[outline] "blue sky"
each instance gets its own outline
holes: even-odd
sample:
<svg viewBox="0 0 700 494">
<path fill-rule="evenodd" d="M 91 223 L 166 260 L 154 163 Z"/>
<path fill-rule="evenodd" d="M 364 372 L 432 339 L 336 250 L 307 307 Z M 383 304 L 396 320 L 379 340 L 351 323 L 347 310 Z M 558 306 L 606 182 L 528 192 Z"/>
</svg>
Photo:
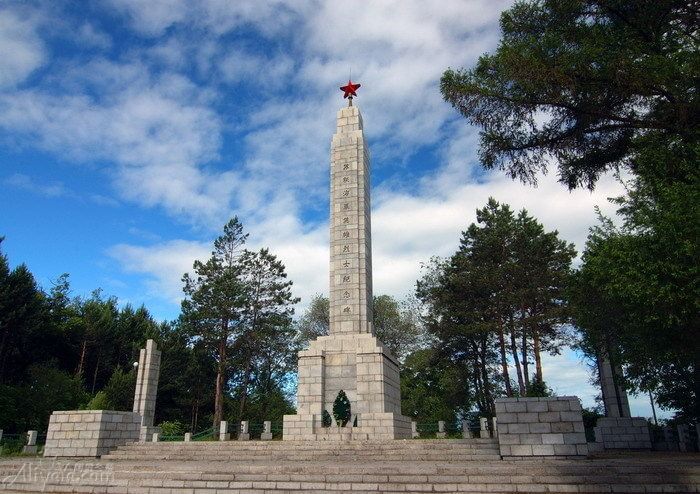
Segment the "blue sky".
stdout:
<svg viewBox="0 0 700 494">
<path fill-rule="evenodd" d="M 411 292 L 423 261 L 454 252 L 460 235 L 489 196 L 529 211 L 582 250 L 596 204 L 611 213 L 605 198 L 620 194 L 620 187 L 610 176 L 601 180 L 595 192 L 567 191 L 553 174 L 540 177 L 537 189 L 509 180 L 500 173 L 483 172 L 477 162 L 477 134 L 441 98 L 438 88 L 440 74 L 448 67 L 468 66 L 498 43 L 498 16 L 511 2 L 487 0 L 442 1 L 392 0 L 346 4 L 331 1 L 107 0 L 93 2 L 7 1 L 0 3 L 0 235 L 6 236 L 3 248 L 12 263 L 26 262 L 45 288 L 62 273 L 69 272 L 74 294 L 85 295 L 98 286 L 124 303 L 145 304 L 158 319 L 178 316 L 182 276 L 196 258 L 206 258 L 212 241 L 228 218 L 237 214 L 250 234 L 251 247 L 267 246 L 284 261 L 303 305 L 314 293 L 328 293 L 328 154 L 336 111 L 345 104 L 338 88 L 351 74 L 363 85 L 355 102 L 361 109 L 372 154 L 374 291 L 402 297 Z M 587 371 L 576 355 L 547 358 L 544 376 L 560 394 L 578 394 L 590 405 L 596 392 L 587 382 Z M 645 399 L 633 400 L 637 413 L 649 414 Z"/>
</svg>

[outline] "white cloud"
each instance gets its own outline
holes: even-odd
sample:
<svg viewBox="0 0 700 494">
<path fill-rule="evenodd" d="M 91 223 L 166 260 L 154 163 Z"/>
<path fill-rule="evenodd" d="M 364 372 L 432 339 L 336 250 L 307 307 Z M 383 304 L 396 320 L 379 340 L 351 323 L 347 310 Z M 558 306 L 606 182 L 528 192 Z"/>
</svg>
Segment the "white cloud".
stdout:
<svg viewBox="0 0 700 494">
<path fill-rule="evenodd" d="M 286 28 L 301 12 L 305 12 L 313 2 L 299 0 L 294 2 L 275 1 L 261 2 L 254 0 L 240 0 L 233 2 L 226 0 L 201 0 L 197 2 L 189 2 L 185 0 L 110 0 L 113 8 L 128 18 L 132 27 L 142 35 L 150 37 L 159 37 L 169 29 L 185 23 L 220 35 L 244 25 L 252 25 L 265 34 L 270 35 L 277 33 Z"/>
<path fill-rule="evenodd" d="M 79 27 L 76 33 L 76 38 L 82 47 L 91 47 L 104 50 L 112 47 L 112 41 L 111 37 L 91 24 L 86 22 Z"/>
<path fill-rule="evenodd" d="M 575 243 L 580 253 L 583 248 L 589 226 L 595 223 L 594 205 L 600 205 L 604 211 L 612 212 L 607 197 L 619 194 L 621 189 L 611 177 L 604 178 L 596 192 L 578 191 L 570 193 L 552 177 L 541 177 L 539 188 L 528 187 L 503 177 L 498 173 L 489 174 L 476 181 L 453 181 L 450 188 L 445 176 L 454 178 L 455 171 L 451 162 L 438 171 L 417 191 L 395 191 L 383 189 L 373 191 L 376 197 L 372 213 L 374 287 L 377 294 L 387 293 L 400 298 L 414 290 L 416 281 L 420 274 L 420 264 L 434 255 L 447 256 L 456 251 L 461 234 L 471 222 L 476 221 L 475 210 L 484 206 L 490 196 L 510 205 L 516 210 L 525 208 L 543 223 L 547 231 L 559 229 L 561 238 Z M 291 279 L 295 282 L 295 292 L 306 300 L 315 293 L 328 293 L 329 236 L 326 222 L 308 227 L 300 221 L 292 199 L 267 204 L 262 214 L 251 221 L 244 223 L 251 236 L 249 243 L 252 248 L 267 247 L 284 261 Z M 152 248 L 156 253 L 162 248 L 158 245 Z M 138 248 L 145 253 L 149 248 Z"/>
<path fill-rule="evenodd" d="M 38 183 L 33 179 L 25 174 L 15 173 L 4 179 L 5 184 L 13 187 L 23 189 L 46 197 L 53 198 L 68 196 L 72 196 L 74 194 L 67 189 L 63 183 L 59 182 L 55 182 L 47 184 Z"/>
<path fill-rule="evenodd" d="M 46 61 L 47 56 L 45 46 L 38 34 L 39 24 L 39 19 L 33 12 L 17 11 L 6 8 L 0 10 L 0 88 L 12 86 L 23 81 Z"/>
<path fill-rule="evenodd" d="M 67 198 L 80 201 L 88 201 L 101 206 L 109 206 L 114 207 L 120 205 L 114 198 L 94 193 L 90 193 L 83 197 L 74 191 L 68 188 L 61 181 L 55 181 L 47 183 L 42 183 L 27 175 L 19 173 L 14 173 L 3 180 L 4 184 L 14 188 L 21 189 L 46 198 Z"/>
<path fill-rule="evenodd" d="M 363 80 L 361 102 L 375 146 L 376 166 L 388 166 L 390 160 L 404 160 L 423 145 L 435 143 L 449 134 L 442 129 L 454 112 L 442 101 L 437 86 L 440 74 L 449 65 L 470 63 L 477 55 L 495 44 L 497 38 L 496 17 L 509 2 L 463 1 L 444 1 L 438 9 L 428 9 L 419 1 L 368 3 L 349 16 L 330 1 L 271 2 L 207 0 L 195 3 L 178 0 L 122 0 L 112 2 L 113 10 L 125 17 L 139 34 L 155 39 L 145 47 L 131 44 L 122 60 L 90 59 L 61 61 L 43 85 L 0 96 L 0 127 L 22 133 L 52 152 L 77 160 L 105 159 L 116 164 L 109 174 L 122 197 L 148 207 L 160 207 L 179 220 L 213 231 L 233 211 L 264 218 L 268 205 L 283 197 L 301 211 L 302 200 L 323 198 L 327 180 L 328 131 L 339 102 L 337 86 L 351 67 Z M 228 88 L 242 83 L 251 87 L 258 104 L 248 103 L 250 113 L 221 114 L 215 108 Z M 80 25 L 75 37 L 106 48 L 111 40 L 88 21 Z M 244 27 L 269 40 L 260 47 L 226 36 Z M 232 134 L 246 144 L 240 155 L 221 156 L 222 139 Z M 197 85 L 182 73 L 194 66 L 203 81 Z M 224 159 L 231 171 L 224 173 L 216 171 Z"/>
<path fill-rule="evenodd" d="M 100 58 L 80 67 L 66 69 L 67 84 L 79 89 L 60 94 L 34 89 L 29 89 L 0 95 L 0 126 L 7 131 L 21 132 L 34 137 L 36 144 L 65 157 L 80 161 L 108 160 L 117 164 L 111 174 L 117 188 L 125 198 L 147 206 L 162 206 L 173 215 L 194 223 L 202 220 L 219 223 L 227 216 L 231 190 L 235 188 L 237 181 L 235 172 L 215 173 L 199 168 L 201 163 L 217 158 L 221 138 L 219 117 L 207 104 L 208 92 L 199 90 L 183 77 L 171 74 L 156 76 L 139 63 L 115 63 Z M 98 90 L 99 98 L 89 95 Z"/>
<path fill-rule="evenodd" d="M 146 276 L 146 286 L 152 297 L 167 300 L 174 304 L 178 304 L 182 298 L 182 284 L 181 279 L 184 273 L 192 271 L 192 264 L 195 259 L 207 260 L 211 252 L 211 246 L 201 242 L 181 240 L 174 240 L 148 247 L 120 244 L 116 245 L 109 249 L 108 254 L 119 262 L 124 270 L 131 273 L 139 273 Z"/>
<path fill-rule="evenodd" d="M 543 377 L 548 386 L 559 396 L 575 395 L 580 398 L 584 407 L 596 407 L 596 396 L 600 394 L 600 390 L 590 382 L 591 376 L 587 364 L 580 355 L 569 349 L 564 349 L 560 355 L 550 355 L 546 353 L 542 354 Z"/>
</svg>

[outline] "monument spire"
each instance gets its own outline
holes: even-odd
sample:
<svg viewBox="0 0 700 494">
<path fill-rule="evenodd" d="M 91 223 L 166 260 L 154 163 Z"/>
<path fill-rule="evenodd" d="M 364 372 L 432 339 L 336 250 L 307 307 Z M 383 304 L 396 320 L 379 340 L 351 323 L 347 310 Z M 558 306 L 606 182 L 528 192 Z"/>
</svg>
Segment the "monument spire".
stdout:
<svg viewBox="0 0 700 494">
<path fill-rule="evenodd" d="M 370 161 L 368 147 L 364 137 L 362 117 L 359 108 L 351 105 L 338 110 L 335 130 L 331 143 L 330 172 L 331 177 L 330 206 L 330 334 L 310 342 L 308 349 L 299 352 L 298 371 L 297 415 L 284 415 L 284 439 L 309 440 L 382 439 L 411 438 L 411 420 L 401 414 L 400 381 L 398 362 L 373 334 L 371 230 L 370 219 Z M 350 415 L 340 420 L 339 427 L 329 427 L 327 421 L 333 411 L 335 401 L 342 397 L 350 402 Z M 361 84 L 350 81 L 341 89 L 345 98 L 351 102 Z"/>
<path fill-rule="evenodd" d="M 330 269 L 330 333 L 372 333 L 372 281 L 370 203 L 370 176 L 369 153 L 363 132 L 363 123 L 359 108 L 349 106 L 338 111 L 336 131 L 332 138 L 331 153 L 331 242 Z M 348 80 L 348 85 L 341 88 L 344 92 L 344 98 L 352 99 L 360 85 Z"/>
</svg>

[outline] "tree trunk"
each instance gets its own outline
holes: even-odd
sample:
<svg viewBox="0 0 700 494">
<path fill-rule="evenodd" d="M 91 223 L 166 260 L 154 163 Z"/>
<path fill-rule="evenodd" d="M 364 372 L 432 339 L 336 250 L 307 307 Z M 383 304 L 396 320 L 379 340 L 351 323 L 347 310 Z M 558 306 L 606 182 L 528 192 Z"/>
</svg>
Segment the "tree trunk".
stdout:
<svg viewBox="0 0 700 494">
<path fill-rule="evenodd" d="M 488 377 L 488 371 L 486 361 L 486 340 L 484 339 L 481 346 L 480 353 L 482 379 L 483 383 L 484 395 L 486 401 L 488 405 L 488 409 L 493 412 L 494 408 L 493 399 L 491 391 L 491 388 Z"/>
<path fill-rule="evenodd" d="M 196 434 L 198 423 L 199 403 L 199 398 L 196 398 L 193 402 L 191 413 L 191 424 L 190 431 Z"/>
<path fill-rule="evenodd" d="M 533 351 L 535 359 L 536 369 L 535 375 L 537 380 L 543 381 L 542 367 L 541 352 L 539 332 L 537 328 L 534 328 L 533 337 Z"/>
<path fill-rule="evenodd" d="M 218 354 L 219 359 L 217 369 L 215 396 L 214 413 L 213 423 L 215 430 L 218 429 L 220 424 L 223 419 L 223 413 L 224 389 L 226 378 L 227 328 L 228 323 L 226 320 L 222 325 L 222 329 L 224 332 L 219 343 Z M 225 325 L 226 329 L 223 329 Z"/>
<path fill-rule="evenodd" d="M 525 384 L 526 390 L 530 388 L 529 365 L 528 357 L 527 336 L 527 332 L 524 325 L 523 327 L 522 332 L 522 348 L 521 352 L 523 369 L 523 376 Z"/>
<path fill-rule="evenodd" d="M 9 325 L 5 325 L 5 327 L 3 330 L 2 337 L 0 340 L 0 383 L 4 382 L 4 378 L 5 358 L 6 358 L 5 351 L 5 346 L 6 348 L 9 332 Z"/>
<path fill-rule="evenodd" d="M 100 355 L 98 354 L 97 360 L 95 365 L 95 369 L 93 374 L 93 378 L 91 392 L 94 396 L 95 390 L 97 377 L 100 363 Z"/>
<path fill-rule="evenodd" d="M 241 392 L 241 397 L 239 403 L 239 409 L 238 420 L 244 420 L 243 413 L 244 415 L 248 392 L 247 394 L 248 387 L 250 383 L 250 374 L 252 370 L 252 365 L 250 357 L 247 363 L 245 372 L 243 378 Z"/>
<path fill-rule="evenodd" d="M 76 376 L 81 377 L 83 372 L 84 363 L 85 359 L 87 342 L 87 338 L 84 338 L 82 344 L 81 349 L 81 353 L 78 365 L 76 372 Z"/>
<path fill-rule="evenodd" d="M 502 324 L 499 328 L 499 345 L 501 361 L 502 373 L 506 390 L 507 397 L 513 397 L 513 393 L 510 382 L 509 375 L 506 352 L 504 330 Z"/>
<path fill-rule="evenodd" d="M 484 393 L 483 386 L 481 378 L 481 369 L 479 361 L 478 356 L 475 356 L 472 363 L 473 367 L 473 383 L 475 391 L 475 395 L 478 405 L 479 410 L 483 412 L 487 410 L 488 405 Z"/>
<path fill-rule="evenodd" d="M 515 365 L 519 388 L 520 397 L 524 397 L 526 395 L 526 391 L 523 379 L 520 362 L 518 354 L 517 345 L 516 341 L 515 328 L 511 328 L 510 336 L 511 350 Z"/>
</svg>

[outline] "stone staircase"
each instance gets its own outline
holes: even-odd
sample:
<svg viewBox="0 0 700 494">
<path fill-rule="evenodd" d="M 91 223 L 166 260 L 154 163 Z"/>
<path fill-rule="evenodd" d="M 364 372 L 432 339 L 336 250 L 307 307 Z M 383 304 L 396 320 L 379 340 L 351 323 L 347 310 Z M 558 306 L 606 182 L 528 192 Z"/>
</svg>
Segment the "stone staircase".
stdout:
<svg viewBox="0 0 700 494">
<path fill-rule="evenodd" d="M 196 459 L 200 461 L 217 462 L 231 462 L 240 460 L 297 461 L 332 460 L 342 462 L 359 462 L 366 463 L 382 461 L 432 461 L 448 463 L 471 461 L 500 461 L 498 442 L 494 439 L 471 439 L 467 440 L 431 440 L 361 441 L 306 441 L 264 441 L 136 443 L 120 447 L 102 458 L 109 461 L 122 460 L 170 460 L 179 461 Z"/>
<path fill-rule="evenodd" d="M 0 492 L 61 492 L 137 494 L 166 493 L 213 494 L 222 493 L 255 494 L 350 492 L 354 494 L 449 492 L 552 492 L 700 492 L 700 455 L 694 454 L 652 453 L 648 454 L 610 455 L 584 460 L 534 460 L 504 461 L 498 456 L 495 440 L 412 440 L 381 442 L 308 443 L 298 442 L 237 442 L 151 443 L 126 445 L 100 460 L 63 460 L 14 458 L 0 462 Z"/>
</svg>

